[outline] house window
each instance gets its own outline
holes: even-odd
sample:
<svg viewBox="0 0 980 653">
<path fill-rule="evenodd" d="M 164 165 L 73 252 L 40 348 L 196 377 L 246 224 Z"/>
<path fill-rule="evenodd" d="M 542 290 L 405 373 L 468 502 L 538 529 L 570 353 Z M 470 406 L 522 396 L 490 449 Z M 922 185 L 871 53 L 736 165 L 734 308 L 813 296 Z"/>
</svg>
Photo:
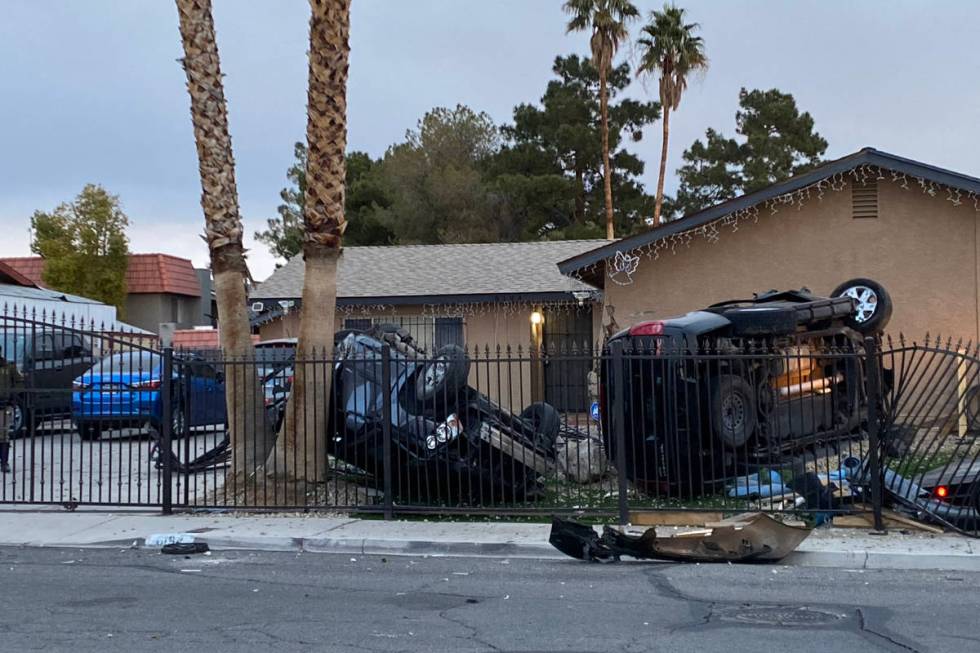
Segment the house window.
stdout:
<svg viewBox="0 0 980 653">
<path fill-rule="evenodd" d="M 452 345 L 463 346 L 464 342 L 463 325 L 463 319 L 460 317 L 442 317 L 435 318 L 434 333 L 435 349 L 448 345 Z"/>
<path fill-rule="evenodd" d="M 863 182 L 856 180 L 852 181 L 851 187 L 852 195 L 852 217 L 855 219 L 865 219 L 869 218 L 873 219 L 878 217 L 878 184 L 876 179 L 870 179 Z"/>
<path fill-rule="evenodd" d="M 369 318 L 348 318 L 343 321 L 343 328 L 364 331 L 370 330 L 374 326 L 385 324 L 393 324 L 409 332 L 418 346 L 428 352 L 432 352 L 445 345 L 450 344 L 464 346 L 464 328 L 465 322 L 463 317 L 452 316 L 444 317 L 402 315 L 397 316 L 388 315 Z"/>
<path fill-rule="evenodd" d="M 372 326 L 372 320 L 369 318 L 349 318 L 344 320 L 344 329 L 347 330 L 368 331 Z"/>
</svg>

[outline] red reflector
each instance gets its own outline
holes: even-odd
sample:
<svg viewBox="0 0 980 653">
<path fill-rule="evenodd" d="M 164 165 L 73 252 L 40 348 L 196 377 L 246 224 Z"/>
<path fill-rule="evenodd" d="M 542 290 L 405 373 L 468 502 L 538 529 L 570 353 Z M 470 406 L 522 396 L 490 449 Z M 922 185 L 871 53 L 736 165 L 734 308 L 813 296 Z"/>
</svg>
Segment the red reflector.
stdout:
<svg viewBox="0 0 980 653">
<path fill-rule="evenodd" d="M 629 336 L 651 336 L 662 335 L 664 331 L 664 323 L 660 321 L 652 321 L 638 324 L 631 327 L 629 331 Z"/>
<path fill-rule="evenodd" d="M 935 490 L 936 496 L 940 498 L 945 498 L 949 495 L 949 490 L 947 486 L 938 486 Z"/>
</svg>

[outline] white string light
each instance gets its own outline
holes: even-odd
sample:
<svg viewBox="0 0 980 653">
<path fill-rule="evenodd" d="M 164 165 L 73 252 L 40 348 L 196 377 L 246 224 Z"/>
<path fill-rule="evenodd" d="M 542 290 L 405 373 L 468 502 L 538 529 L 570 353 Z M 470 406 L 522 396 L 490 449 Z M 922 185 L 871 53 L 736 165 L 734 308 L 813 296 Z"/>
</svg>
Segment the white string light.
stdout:
<svg viewBox="0 0 980 653">
<path fill-rule="evenodd" d="M 652 260 L 659 259 L 661 251 L 669 248 L 672 253 L 676 253 L 677 245 L 682 244 L 688 248 L 697 236 L 712 244 L 718 243 L 723 229 L 729 228 L 733 233 L 738 231 L 741 223 L 751 219 L 753 223 L 759 223 L 760 207 L 769 209 L 769 216 L 778 213 L 780 205 L 795 206 L 798 211 L 814 196 L 820 202 L 828 190 L 839 192 L 845 190 L 849 178 L 864 184 L 870 179 L 884 181 L 886 172 L 890 173 L 891 181 L 904 190 L 911 189 L 910 182 L 917 184 L 922 193 L 935 197 L 942 190 L 946 190 L 946 200 L 955 206 L 960 206 L 965 198 L 972 200 L 975 210 L 980 212 L 980 197 L 977 193 L 947 186 L 912 175 L 869 165 L 862 165 L 842 173 L 835 173 L 803 188 L 786 193 L 753 206 L 735 211 L 705 224 L 677 234 L 672 234 L 630 250 L 616 252 L 614 257 L 584 267 L 569 275 L 579 280 L 602 273 L 607 264 L 612 271 L 609 278 L 618 285 L 630 285 L 639 262 L 639 256 L 630 253 L 637 252 Z M 636 262 L 631 264 L 631 272 L 624 274 L 623 265 L 634 258 Z"/>
</svg>

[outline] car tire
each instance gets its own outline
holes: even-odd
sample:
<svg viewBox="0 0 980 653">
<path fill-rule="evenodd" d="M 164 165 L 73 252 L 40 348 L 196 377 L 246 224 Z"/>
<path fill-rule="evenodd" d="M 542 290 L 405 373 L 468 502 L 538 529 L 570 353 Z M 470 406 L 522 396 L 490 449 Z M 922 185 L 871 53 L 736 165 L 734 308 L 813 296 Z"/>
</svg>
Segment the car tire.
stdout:
<svg viewBox="0 0 980 653">
<path fill-rule="evenodd" d="M 862 278 L 855 278 L 841 284 L 832 292 L 831 297 L 850 297 L 855 300 L 857 311 L 845 320 L 848 326 L 864 335 L 870 335 L 882 332 L 890 320 L 893 310 L 893 304 L 890 296 L 886 289 L 879 283 L 870 279 Z"/>
<path fill-rule="evenodd" d="M 13 407 L 13 419 L 10 428 L 10 438 L 12 439 L 24 437 L 29 434 L 33 417 L 28 409 L 24 408 L 20 401 L 15 401 Z"/>
<path fill-rule="evenodd" d="M 78 425 L 78 430 L 79 436 L 82 441 L 95 441 L 100 439 L 102 435 L 102 429 L 96 424 L 87 424 L 83 423 Z"/>
<path fill-rule="evenodd" d="M 756 399 L 750 383 L 738 375 L 723 374 L 717 377 L 712 384 L 709 407 L 711 428 L 715 436 L 727 449 L 734 450 L 743 447 L 753 435 L 757 424 Z"/>
<path fill-rule="evenodd" d="M 727 311 L 722 314 L 731 324 L 732 334 L 736 336 L 749 337 L 782 336 L 794 334 L 797 328 L 797 315 L 795 309 L 779 306 L 772 306 L 758 305 L 749 308 L 743 307 Z"/>
<path fill-rule="evenodd" d="M 534 430 L 532 436 L 536 445 L 546 451 L 553 451 L 555 446 L 561 425 L 561 419 L 558 410 L 548 403 L 542 402 L 535 402 L 526 407 L 520 414 L 520 418 L 531 425 Z"/>
<path fill-rule="evenodd" d="M 448 345 L 439 349 L 431 360 L 427 362 L 416 378 L 416 399 L 421 403 L 423 408 L 434 408 L 440 413 L 456 402 L 459 392 L 466 386 L 470 366 L 470 362 L 465 350 L 456 345 Z"/>
<path fill-rule="evenodd" d="M 393 336 L 405 344 L 410 346 L 413 345 L 414 339 L 408 331 L 399 325 L 391 323 L 385 323 L 373 327 L 372 331 L 376 332 L 382 337 L 378 339 L 384 339 L 384 336 Z"/>
</svg>

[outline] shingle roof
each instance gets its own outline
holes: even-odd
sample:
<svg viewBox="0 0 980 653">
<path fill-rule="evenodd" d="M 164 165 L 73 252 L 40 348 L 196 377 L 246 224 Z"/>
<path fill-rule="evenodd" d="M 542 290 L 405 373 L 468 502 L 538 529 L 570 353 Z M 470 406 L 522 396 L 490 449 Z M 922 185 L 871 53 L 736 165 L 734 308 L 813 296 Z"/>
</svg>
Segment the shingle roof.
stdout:
<svg viewBox="0 0 980 653">
<path fill-rule="evenodd" d="M 128 294 L 171 294 L 198 297 L 201 293 L 201 288 L 191 260 L 164 254 L 130 254 L 126 277 Z M 43 285 L 42 277 L 45 260 L 39 257 L 0 258 L 0 262 L 5 263 L 38 285 Z"/>
<path fill-rule="evenodd" d="M 411 298 L 427 298 L 434 302 L 461 301 L 479 296 L 568 294 L 577 291 L 593 290 L 589 286 L 558 273 L 557 262 L 593 249 L 608 242 L 604 240 L 579 240 L 575 241 L 543 241 L 510 243 L 353 247 L 344 248 L 338 275 L 338 299 L 356 300 L 360 298 L 385 299 L 388 304 Z M 251 291 L 252 299 L 299 299 L 302 294 L 304 262 L 298 255 Z"/>
<path fill-rule="evenodd" d="M 867 147 L 852 154 L 823 164 L 809 171 L 757 191 L 737 197 L 688 215 L 645 232 L 613 243 L 605 242 L 597 249 L 576 254 L 558 263 L 562 274 L 572 274 L 615 255 L 617 251 L 629 251 L 670 236 L 685 232 L 742 209 L 746 209 L 784 194 L 793 192 L 839 173 L 846 172 L 864 164 L 914 176 L 972 193 L 980 194 L 980 179 Z"/>
</svg>

